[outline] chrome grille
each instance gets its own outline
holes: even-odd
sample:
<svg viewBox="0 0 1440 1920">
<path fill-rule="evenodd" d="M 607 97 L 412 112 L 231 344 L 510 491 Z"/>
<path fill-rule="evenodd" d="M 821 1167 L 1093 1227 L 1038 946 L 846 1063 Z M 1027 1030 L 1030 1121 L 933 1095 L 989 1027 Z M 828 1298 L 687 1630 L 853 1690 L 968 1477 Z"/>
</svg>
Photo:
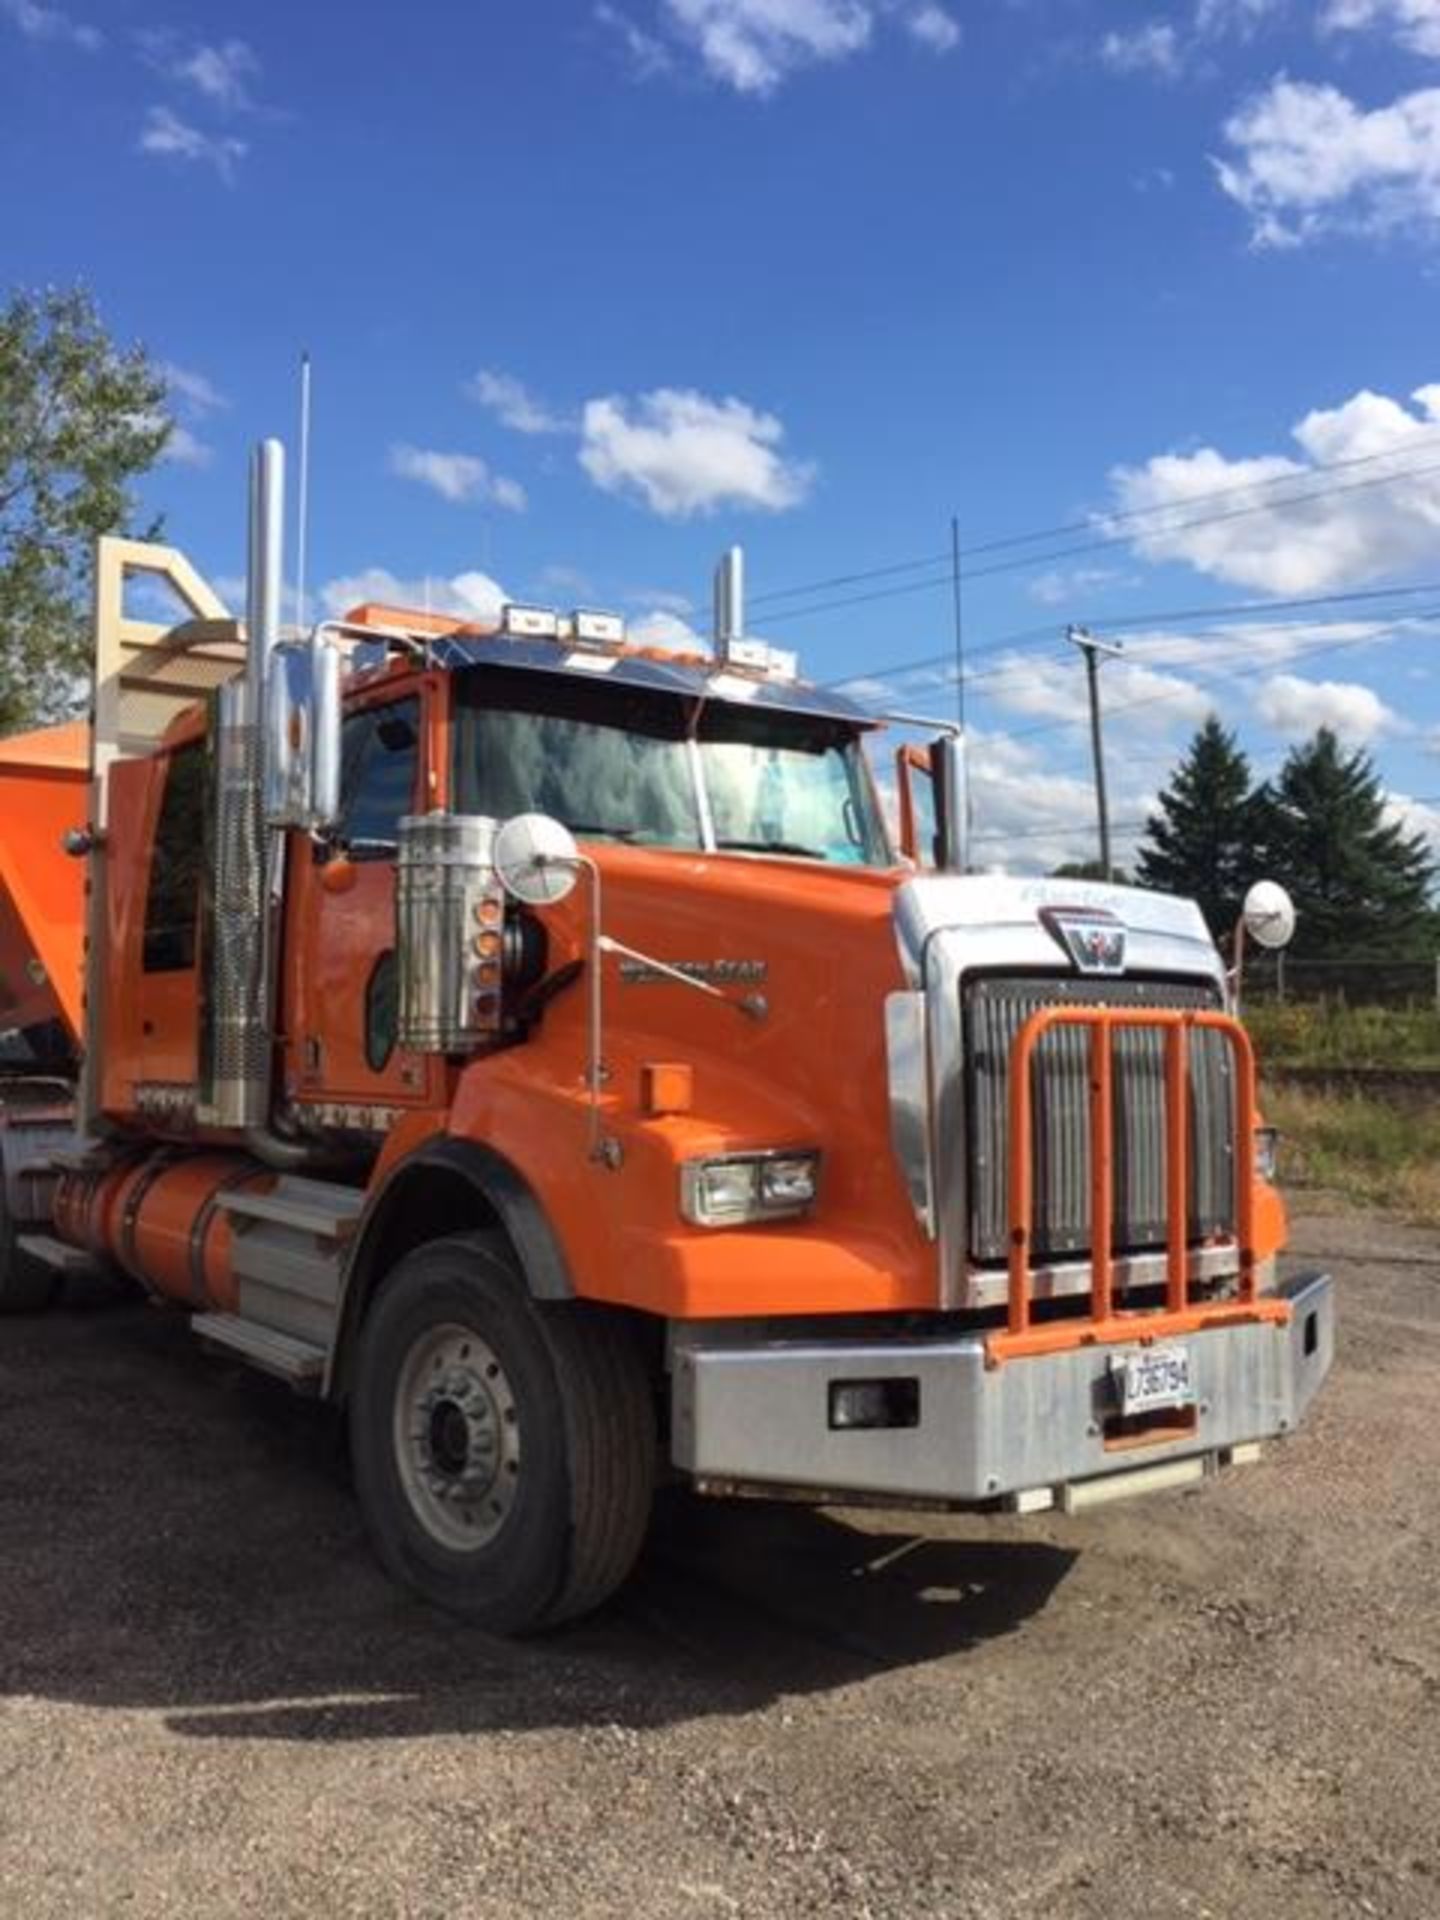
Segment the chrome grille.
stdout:
<svg viewBox="0 0 1440 1920">
<path fill-rule="evenodd" d="M 1004 1259 L 1008 1249 L 1008 1066 L 1013 1041 L 1027 1017 L 1044 1006 L 1060 1004 L 1211 1009 L 1219 1004 L 1213 989 L 1198 983 L 1025 978 L 983 978 L 964 989 L 964 1015 L 970 1256 L 980 1262 Z M 1090 1201 L 1089 1034 L 1081 1028 L 1055 1028 L 1039 1043 L 1033 1064 L 1035 1211 L 1031 1259 L 1083 1254 L 1091 1245 Z M 1117 1253 L 1162 1246 L 1166 1236 L 1165 1041 L 1160 1031 L 1121 1031 L 1114 1038 L 1114 1248 Z M 1233 1231 L 1233 1068 L 1230 1049 L 1219 1034 L 1199 1032 L 1190 1035 L 1190 1240 Z"/>
</svg>

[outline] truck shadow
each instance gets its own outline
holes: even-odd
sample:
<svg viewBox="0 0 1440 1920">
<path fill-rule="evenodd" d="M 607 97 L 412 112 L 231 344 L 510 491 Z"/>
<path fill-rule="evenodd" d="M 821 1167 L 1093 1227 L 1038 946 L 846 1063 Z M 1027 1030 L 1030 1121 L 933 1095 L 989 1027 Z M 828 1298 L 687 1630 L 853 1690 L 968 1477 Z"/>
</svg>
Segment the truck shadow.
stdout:
<svg viewBox="0 0 1440 1920">
<path fill-rule="evenodd" d="M 375 1567 L 364 1541 L 333 1418 L 244 1373 L 201 1358 L 180 1323 L 137 1308 L 35 1321 L 0 1345 L 0 1528 L 7 1545 L 0 1580 L 0 1687 L 6 1693 L 157 1712 L 185 1738 L 332 1742 L 559 1728 L 647 1729 L 761 1706 L 965 1653 L 1019 1628 L 1045 1605 L 1075 1556 L 1044 1541 L 1007 1537 L 1014 1525 L 663 1498 L 651 1545 L 629 1586 L 595 1618 L 543 1638 L 509 1643 L 474 1632 L 396 1591 Z"/>
</svg>

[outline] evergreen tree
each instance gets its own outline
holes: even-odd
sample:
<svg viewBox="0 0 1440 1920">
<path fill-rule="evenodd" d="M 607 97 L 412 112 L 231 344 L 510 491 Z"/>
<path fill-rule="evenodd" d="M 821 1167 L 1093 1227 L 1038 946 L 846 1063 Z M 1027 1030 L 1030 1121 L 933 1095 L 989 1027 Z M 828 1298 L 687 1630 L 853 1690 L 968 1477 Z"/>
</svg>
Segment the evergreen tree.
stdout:
<svg viewBox="0 0 1440 1920">
<path fill-rule="evenodd" d="M 1136 877 L 1140 885 L 1193 898 L 1198 902 L 1213 936 L 1218 940 L 1232 930 L 1247 886 L 1257 875 L 1254 847 L 1255 807 L 1249 762 L 1231 734 L 1213 714 L 1199 729 L 1159 800 L 1159 810 L 1148 817 L 1145 838 L 1138 851 Z"/>
<path fill-rule="evenodd" d="M 1299 914 L 1294 949 L 1299 957 L 1400 956 L 1431 950 L 1427 942 L 1433 927 L 1431 892 L 1437 869 L 1424 836 L 1386 819 L 1384 794 L 1370 758 L 1361 748 L 1345 752 L 1332 729 L 1322 727 L 1311 741 L 1292 750 L 1275 780 L 1262 789 L 1257 799 L 1259 855 L 1257 867 L 1289 888 Z"/>
<path fill-rule="evenodd" d="M 128 483 L 155 462 L 172 430 L 163 410 L 165 384 L 140 348 L 119 349 L 105 333 L 88 294 L 78 291 L 19 292 L 0 304 L 0 733 L 65 709 L 88 665 L 88 605 L 94 538 L 128 530 L 134 509 Z"/>
<path fill-rule="evenodd" d="M 1052 870 L 1051 877 L 1065 879 L 1107 881 L 1122 885 L 1130 884 L 1130 876 L 1112 861 L 1108 875 L 1100 860 L 1066 862 Z"/>
</svg>

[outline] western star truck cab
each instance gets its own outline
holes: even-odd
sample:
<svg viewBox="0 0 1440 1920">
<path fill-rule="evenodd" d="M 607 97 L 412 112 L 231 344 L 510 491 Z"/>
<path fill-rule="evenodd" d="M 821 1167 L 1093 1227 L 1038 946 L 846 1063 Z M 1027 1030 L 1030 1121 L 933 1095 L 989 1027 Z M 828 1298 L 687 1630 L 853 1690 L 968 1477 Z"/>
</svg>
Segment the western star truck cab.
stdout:
<svg viewBox="0 0 1440 1920">
<path fill-rule="evenodd" d="M 0 750 L 0 974 L 10 982 L 0 1109 L 0 1307 L 35 1308 L 69 1265 L 101 1262 L 187 1314 L 204 1344 L 345 1406 L 359 1498 L 382 1561 L 424 1596 L 495 1629 L 526 1630 L 593 1608 L 627 1575 L 664 1476 L 706 1493 L 1033 1511 L 1191 1483 L 1297 1424 L 1331 1363 L 1334 1312 L 1328 1277 L 1277 1278 L 1284 1223 L 1255 1106 L 1255 1068 L 1219 956 L 1193 904 L 1125 887 L 966 873 L 961 745 L 951 735 L 898 761 L 907 823 L 933 774 L 934 843 L 893 845 L 869 762 L 875 719 L 744 635 L 729 592 L 714 656 L 634 647 L 614 617 L 513 607 L 489 625 L 371 606 L 292 639 L 279 631 L 281 450 L 266 442 L 252 474 L 250 610 L 242 627 L 173 550 L 105 540 L 97 558 L 95 703 L 80 776 L 73 733 Z M 193 616 L 167 630 L 128 617 L 123 582 L 138 571 L 165 579 Z"/>
</svg>

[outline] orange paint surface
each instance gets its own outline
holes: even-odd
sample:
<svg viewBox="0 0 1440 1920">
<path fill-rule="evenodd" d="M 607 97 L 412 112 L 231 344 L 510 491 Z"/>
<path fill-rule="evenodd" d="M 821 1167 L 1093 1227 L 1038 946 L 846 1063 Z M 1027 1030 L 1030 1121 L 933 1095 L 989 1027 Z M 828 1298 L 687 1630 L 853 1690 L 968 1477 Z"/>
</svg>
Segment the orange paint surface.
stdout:
<svg viewBox="0 0 1440 1920">
<path fill-rule="evenodd" d="M 81 1015 L 85 862 L 65 854 L 60 843 L 67 829 L 84 826 L 88 812 L 89 728 L 74 723 L 0 741 L 0 1025 L 25 1027 L 52 1019 L 61 1019 L 73 1040 L 79 1040 Z"/>
</svg>

